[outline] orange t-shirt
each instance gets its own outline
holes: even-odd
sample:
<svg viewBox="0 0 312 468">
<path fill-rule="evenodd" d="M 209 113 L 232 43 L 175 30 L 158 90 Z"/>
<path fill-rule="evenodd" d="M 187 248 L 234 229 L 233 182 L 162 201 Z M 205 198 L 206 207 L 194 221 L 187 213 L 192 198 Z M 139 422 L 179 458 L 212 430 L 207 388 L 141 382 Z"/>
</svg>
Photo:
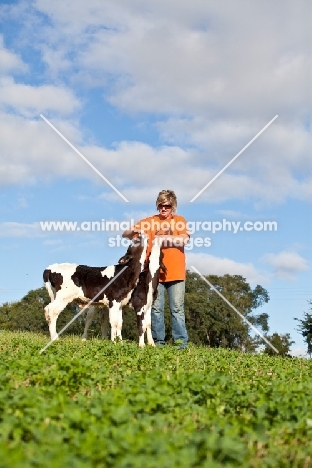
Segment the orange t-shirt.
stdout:
<svg viewBox="0 0 312 468">
<path fill-rule="evenodd" d="M 177 215 L 173 215 L 171 219 L 165 220 L 161 220 L 159 215 L 155 215 L 144 219 L 135 224 L 134 228 L 142 230 L 149 236 L 149 241 L 146 258 L 148 258 L 150 254 L 153 241 L 156 235 L 171 235 L 178 236 L 182 234 L 187 234 L 189 237 L 189 233 L 187 229 L 187 223 L 184 217 Z M 166 282 L 180 280 L 185 280 L 186 276 L 186 265 L 185 260 L 184 245 L 179 246 L 167 247 L 162 249 L 164 255 L 163 262 L 167 269 L 165 274 L 161 269 L 160 276 L 160 282 Z"/>
</svg>

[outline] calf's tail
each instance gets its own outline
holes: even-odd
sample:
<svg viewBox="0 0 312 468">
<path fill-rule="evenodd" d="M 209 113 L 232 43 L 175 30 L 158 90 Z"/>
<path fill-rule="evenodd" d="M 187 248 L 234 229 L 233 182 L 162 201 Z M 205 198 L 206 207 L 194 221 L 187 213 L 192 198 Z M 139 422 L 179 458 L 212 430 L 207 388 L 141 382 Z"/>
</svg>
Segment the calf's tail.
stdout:
<svg viewBox="0 0 312 468">
<path fill-rule="evenodd" d="M 43 279 L 45 283 L 45 286 L 50 297 L 51 301 L 53 301 L 55 297 L 54 294 L 54 292 L 51 286 L 50 282 L 50 278 L 51 270 L 45 269 L 43 275 Z"/>
</svg>

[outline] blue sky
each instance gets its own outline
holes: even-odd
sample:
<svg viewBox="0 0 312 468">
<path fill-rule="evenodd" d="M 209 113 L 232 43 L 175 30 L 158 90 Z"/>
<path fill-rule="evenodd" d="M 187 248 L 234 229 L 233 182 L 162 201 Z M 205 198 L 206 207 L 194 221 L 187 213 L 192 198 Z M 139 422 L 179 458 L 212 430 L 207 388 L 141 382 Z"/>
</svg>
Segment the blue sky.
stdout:
<svg viewBox="0 0 312 468">
<path fill-rule="evenodd" d="M 119 232 L 42 232 L 40 221 L 65 221 L 136 220 L 155 212 L 155 200 L 160 189 L 174 189 L 178 197 L 178 212 L 190 221 L 277 222 L 277 231 L 195 232 L 192 237 L 211 237 L 210 247 L 195 247 L 187 252 L 188 267 L 193 265 L 204 274 L 241 274 L 254 286 L 259 283 L 268 290 L 271 300 L 260 311 L 269 313 L 270 332 L 289 333 L 295 341 L 294 353 L 300 354 L 305 347 L 293 317 L 301 318 L 311 299 L 311 165 L 311 7 L 308 0 L 290 1 L 213 1 L 195 0 L 191 2 L 170 1 L 80 0 L 65 2 L 58 0 L 1 2 L 0 60 L 1 64 L 0 99 L 1 139 L 0 192 L 0 303 L 19 299 L 31 289 L 42 286 L 42 272 L 47 265 L 57 262 L 71 262 L 102 266 L 117 262 L 125 247 L 109 248 L 108 239 Z M 40 117 L 41 113 L 130 201 L 125 203 Z M 192 199 L 276 114 L 277 118 L 192 204 Z"/>
</svg>

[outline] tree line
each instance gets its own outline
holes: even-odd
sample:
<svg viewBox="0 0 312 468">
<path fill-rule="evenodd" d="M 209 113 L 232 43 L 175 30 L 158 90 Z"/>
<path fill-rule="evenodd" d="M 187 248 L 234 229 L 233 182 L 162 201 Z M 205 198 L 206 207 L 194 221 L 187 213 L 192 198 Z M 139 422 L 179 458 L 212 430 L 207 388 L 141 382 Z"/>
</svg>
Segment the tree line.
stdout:
<svg viewBox="0 0 312 468">
<path fill-rule="evenodd" d="M 236 349 L 245 352 L 256 352 L 261 346 L 264 353 L 275 355 L 274 350 L 263 342 L 259 336 L 254 336 L 251 332 L 251 328 L 198 274 L 187 271 L 185 298 L 185 309 L 186 323 L 190 342 L 198 345 Z M 274 333 L 269 336 L 268 314 L 256 312 L 260 307 L 269 301 L 269 293 L 259 284 L 253 290 L 245 278 L 239 275 L 206 275 L 208 280 L 237 310 L 269 340 L 282 356 L 287 356 L 293 343 L 289 334 L 283 334 Z M 30 291 L 19 301 L 0 305 L 0 330 L 21 330 L 48 334 L 48 327 L 44 314 L 44 307 L 51 301 L 44 286 Z M 123 307 L 123 327 L 122 334 L 124 339 L 138 341 L 135 313 L 130 307 Z M 308 345 L 308 352 L 312 353 L 312 314 L 306 313 L 303 320 L 299 320 L 300 324 L 299 328 Z M 57 322 L 58 331 L 65 326 L 80 309 L 73 303 L 68 305 L 60 315 Z M 81 335 L 84 329 L 85 317 L 81 315 L 74 322 L 64 333 Z M 165 312 L 165 320 L 167 333 L 166 341 L 171 342 L 170 330 L 171 332 L 169 305 L 166 297 Z M 89 329 L 89 337 L 100 336 L 100 327 L 95 321 Z"/>
</svg>

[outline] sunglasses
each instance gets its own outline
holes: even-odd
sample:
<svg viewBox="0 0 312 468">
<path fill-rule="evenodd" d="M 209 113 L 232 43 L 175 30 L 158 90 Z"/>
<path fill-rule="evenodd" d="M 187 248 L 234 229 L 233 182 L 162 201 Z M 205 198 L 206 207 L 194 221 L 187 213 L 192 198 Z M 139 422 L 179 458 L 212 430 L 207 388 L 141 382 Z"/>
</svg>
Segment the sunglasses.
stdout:
<svg viewBox="0 0 312 468">
<path fill-rule="evenodd" d="M 164 210 L 168 210 L 172 208 L 172 205 L 168 204 L 168 205 L 163 204 L 159 204 L 158 207 L 159 210 L 166 209 Z"/>
</svg>

